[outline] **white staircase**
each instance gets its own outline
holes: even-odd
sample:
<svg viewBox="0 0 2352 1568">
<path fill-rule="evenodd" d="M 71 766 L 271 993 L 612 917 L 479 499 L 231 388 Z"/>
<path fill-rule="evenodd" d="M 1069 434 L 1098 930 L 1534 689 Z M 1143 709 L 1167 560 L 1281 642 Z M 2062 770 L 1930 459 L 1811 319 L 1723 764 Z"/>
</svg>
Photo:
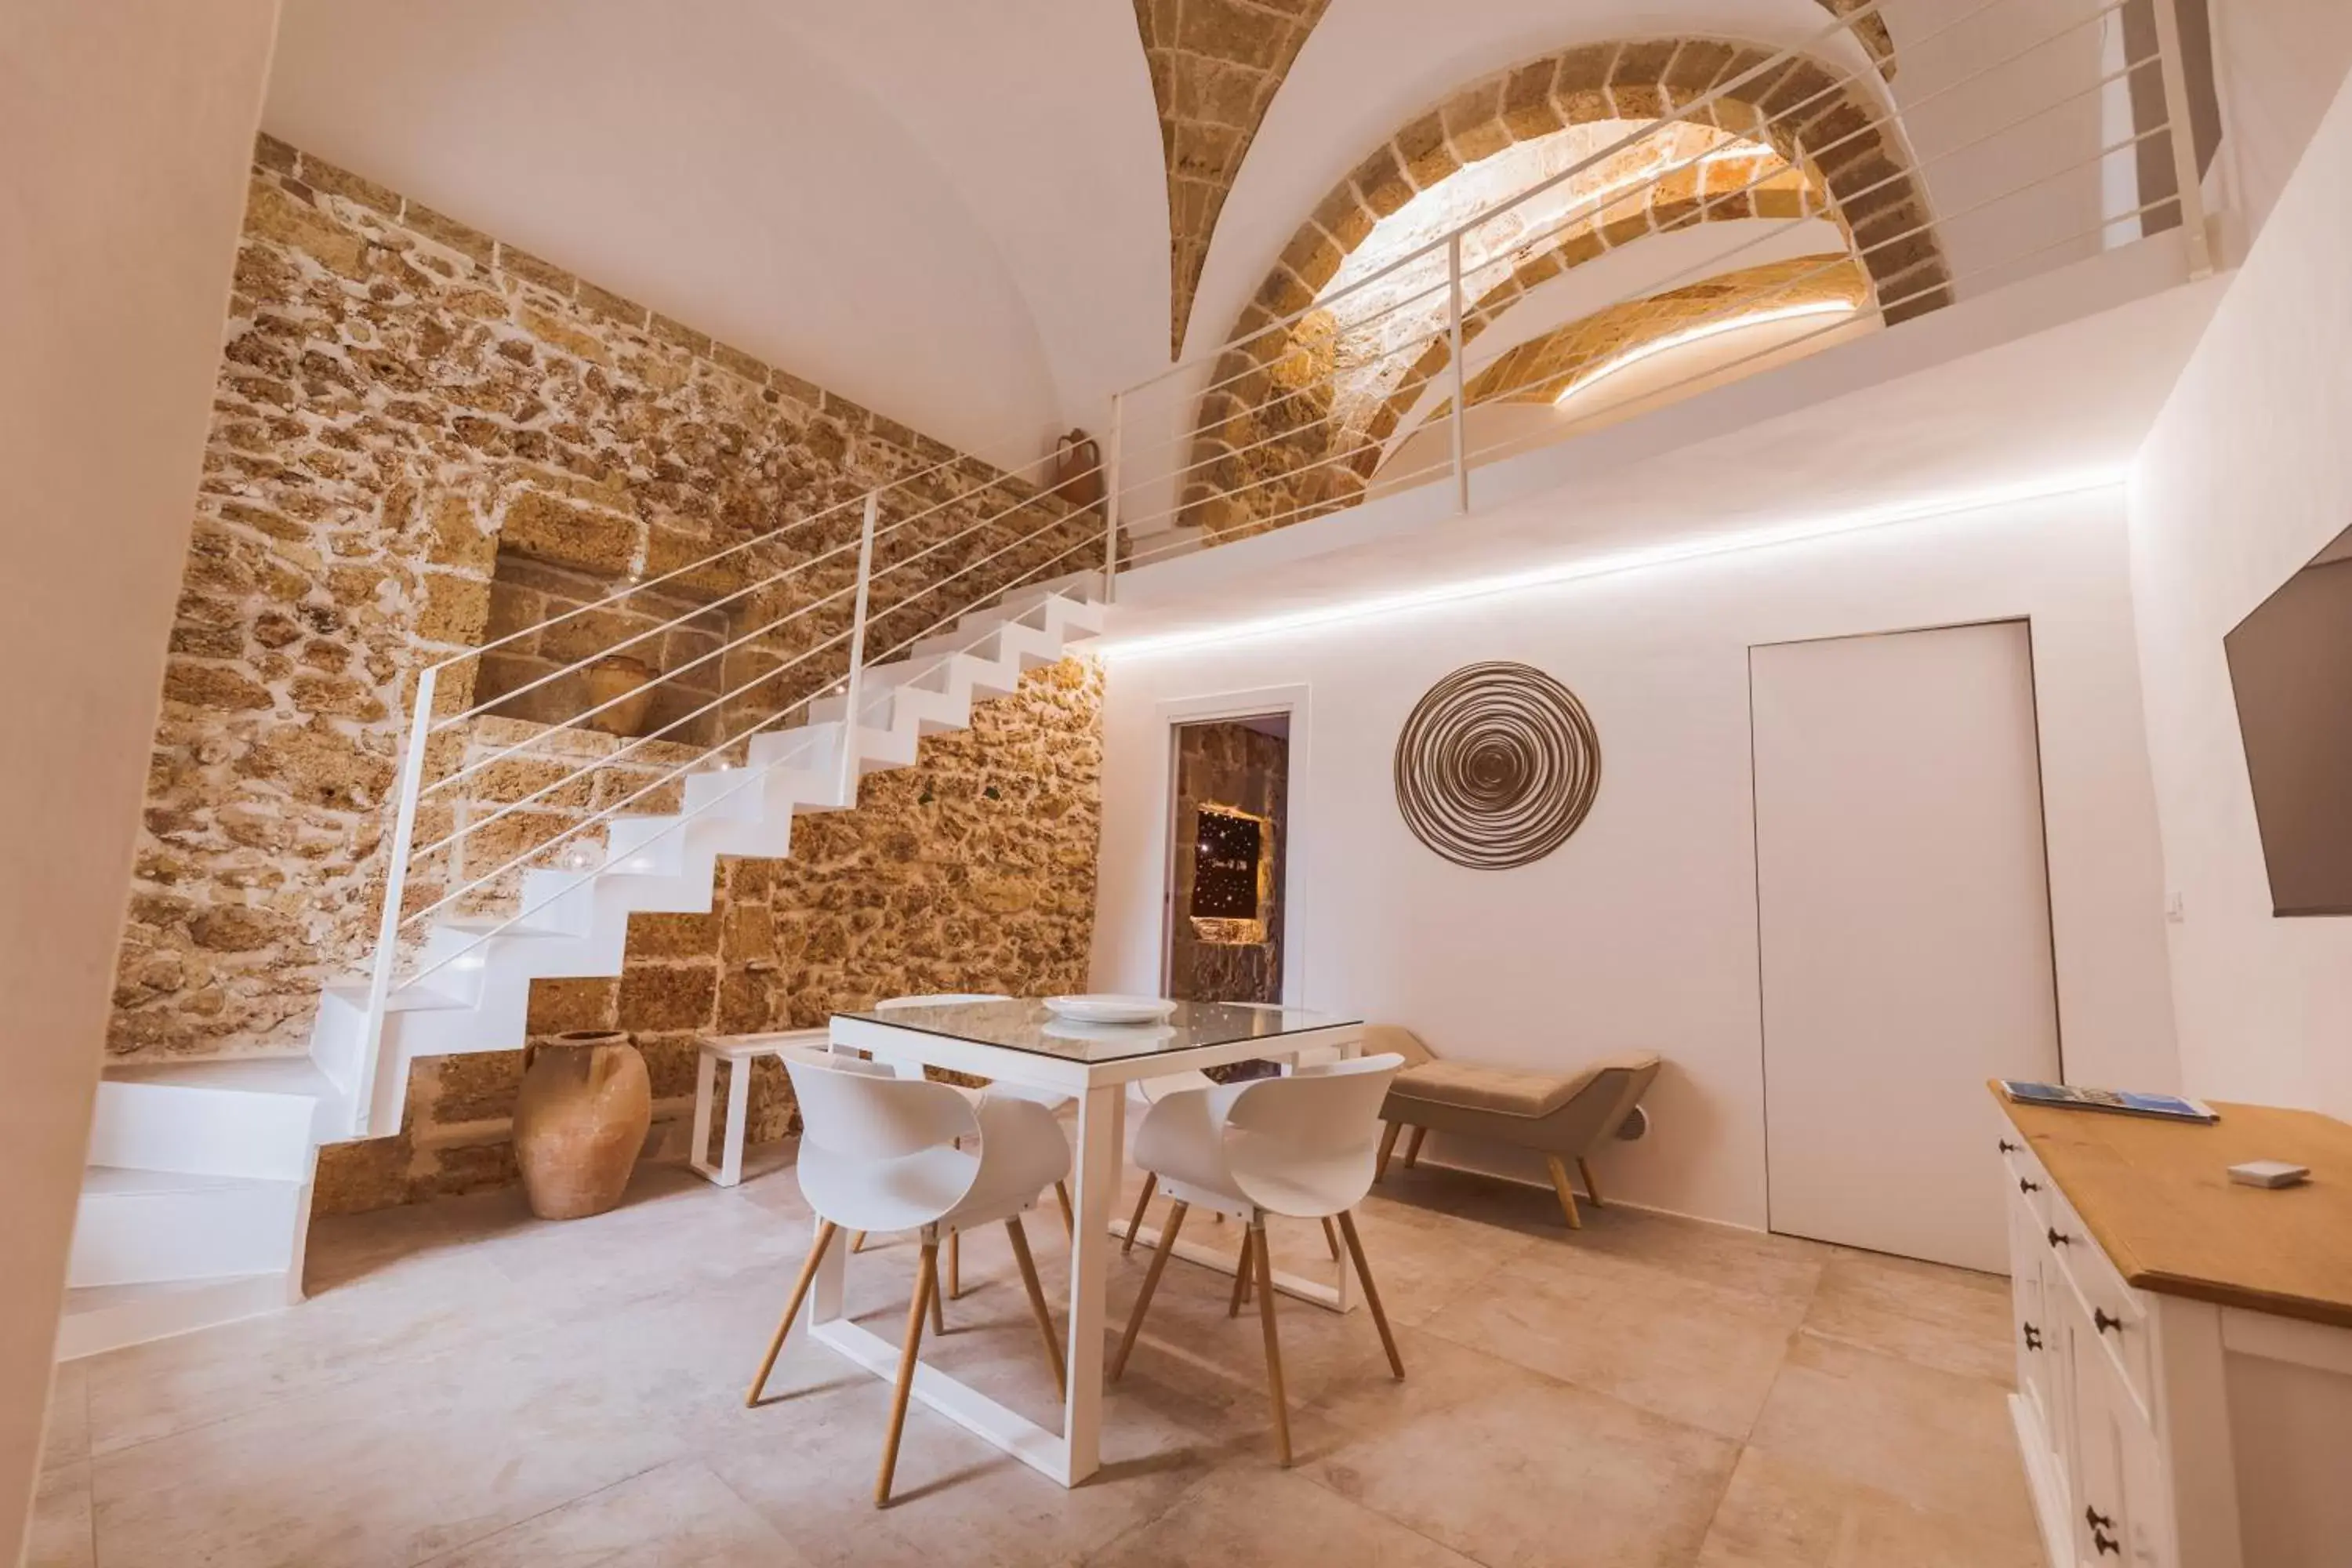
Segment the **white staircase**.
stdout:
<svg viewBox="0 0 2352 1568">
<path fill-rule="evenodd" d="M 416 1058 L 520 1047 L 532 979 L 620 973 L 631 913 L 708 911 L 718 857 L 786 857 L 797 814 L 855 807 L 858 776 L 915 763 L 919 737 L 966 727 L 975 701 L 1013 692 L 1025 671 L 1051 664 L 1102 629 L 1101 574 L 1089 572 L 1010 592 L 844 682 L 847 691 L 797 705 L 803 723 L 751 735 L 739 763 L 685 775 L 681 808 L 670 814 L 607 817 L 600 865 L 524 872 L 519 918 L 433 916 L 415 962 L 417 979 L 387 989 L 378 1028 L 371 1021 L 369 975 L 326 988 L 306 1057 L 206 1061 L 110 1069 L 100 1089 L 58 1349 L 61 1360 L 268 1311 L 299 1300 L 313 1171 L 320 1144 L 398 1131 L 411 1062 Z M 858 710 L 853 738 L 847 717 L 852 692 Z"/>
</svg>

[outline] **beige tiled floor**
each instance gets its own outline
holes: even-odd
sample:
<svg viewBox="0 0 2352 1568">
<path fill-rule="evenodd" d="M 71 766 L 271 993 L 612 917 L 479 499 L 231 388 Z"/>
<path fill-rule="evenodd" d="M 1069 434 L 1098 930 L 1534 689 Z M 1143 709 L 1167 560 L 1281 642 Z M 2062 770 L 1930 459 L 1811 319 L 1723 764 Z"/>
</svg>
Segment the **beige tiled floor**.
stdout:
<svg viewBox="0 0 2352 1568">
<path fill-rule="evenodd" d="M 1427 1169 L 1396 1174 L 1361 1213 L 1365 1241 L 1396 1321 L 1409 1379 L 1390 1380 L 1370 1322 L 1288 1304 L 1282 1321 L 1298 1462 L 1286 1472 L 1271 1462 L 1257 1325 L 1227 1319 L 1224 1277 L 1172 1264 L 1127 1377 L 1109 1399 L 1105 1472 L 1068 1493 L 918 1407 L 910 1419 L 892 1510 L 868 1501 L 888 1389 L 822 1349 L 795 1343 L 759 1410 L 740 1397 L 807 1239 L 807 1218 L 788 1164 L 729 1192 L 650 1170 L 619 1212 L 568 1226 L 533 1225 L 511 1194 L 320 1224 L 311 1244 L 311 1300 L 290 1312 L 71 1364 L 61 1371 L 30 1561 L 43 1568 L 386 1564 L 497 1565 L 1352 1563 L 1361 1568 L 1530 1565 L 2027 1567 L 2040 1560 L 2005 1410 L 2008 1319 L 2000 1279 L 1608 1208 L 1571 1237 L 1543 1194 Z M 1002 1234 L 971 1238 L 940 1362 L 1042 1420 L 1055 1417 L 1050 1384 Z M 895 1336 L 912 1275 L 910 1246 L 870 1249 L 851 1266 L 850 1310 Z M 1050 1291 L 1064 1290 L 1066 1247 L 1049 1213 L 1030 1226 Z M 1276 1256 L 1302 1270 L 1328 1267 L 1317 1230 L 1284 1231 Z M 1120 1322 L 1144 1269 L 1141 1253 L 1115 1265 L 1110 1307 Z"/>
</svg>

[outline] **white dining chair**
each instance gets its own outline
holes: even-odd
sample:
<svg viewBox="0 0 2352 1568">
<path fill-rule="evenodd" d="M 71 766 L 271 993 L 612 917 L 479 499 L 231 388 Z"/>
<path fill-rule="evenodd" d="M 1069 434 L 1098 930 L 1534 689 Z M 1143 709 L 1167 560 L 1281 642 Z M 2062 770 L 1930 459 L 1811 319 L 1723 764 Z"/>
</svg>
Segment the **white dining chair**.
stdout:
<svg viewBox="0 0 2352 1568">
<path fill-rule="evenodd" d="M 1050 1113 L 1028 1100 L 989 1093 L 970 1096 L 949 1085 L 898 1077 L 890 1068 L 803 1046 L 782 1053 L 804 1124 L 797 1167 L 802 1193 L 821 1223 L 747 1397 L 746 1405 L 756 1405 L 828 1247 L 841 1230 L 916 1231 L 922 1244 L 875 1494 L 877 1507 L 887 1504 L 926 1312 L 938 1328 L 938 1252 L 940 1239 L 975 1226 L 1002 1223 L 1007 1231 L 1061 1394 L 1066 1392 L 1062 1351 L 1019 1217 L 1071 1169 L 1070 1147 Z M 977 1138 L 977 1153 L 961 1145 Z"/>
<path fill-rule="evenodd" d="M 1121 1376 L 1186 1214 L 1194 1205 L 1243 1219 L 1246 1226 L 1229 1316 L 1238 1314 L 1244 1284 L 1254 1273 L 1262 1325 L 1277 1452 L 1285 1467 L 1291 1458 L 1266 1224 L 1267 1215 L 1337 1219 L 1394 1376 L 1403 1378 L 1403 1366 L 1350 1212 L 1370 1188 L 1381 1128 L 1379 1111 L 1402 1058 L 1388 1055 L 1303 1067 L 1289 1075 L 1169 1094 L 1151 1106 L 1137 1132 L 1132 1157 L 1171 1199 L 1171 1207 L 1111 1366 L 1111 1378 Z"/>
<path fill-rule="evenodd" d="M 881 999 L 873 1005 L 877 1013 L 922 1006 L 1009 1001 L 1014 999 L 1003 994 L 917 994 Z M 1055 1090 L 1006 1083 L 989 1085 L 990 1091 L 1038 1104 L 1055 1116 L 1075 1102 L 1075 1097 Z M 949 1300 L 961 1298 L 960 1241 L 950 1235 L 947 1248 L 944 1295 Z M 1066 1180 L 1055 1182 L 1055 1188 L 1066 1236 L 1074 1235 L 1074 1212 Z M 922 1067 L 908 1063 L 896 1068 L 903 1078 L 923 1079 Z M 852 1238 L 852 1252 L 863 1251 L 866 1235 L 862 1230 Z M 976 1097 L 982 1090 L 956 1086 L 966 1097 Z"/>
</svg>

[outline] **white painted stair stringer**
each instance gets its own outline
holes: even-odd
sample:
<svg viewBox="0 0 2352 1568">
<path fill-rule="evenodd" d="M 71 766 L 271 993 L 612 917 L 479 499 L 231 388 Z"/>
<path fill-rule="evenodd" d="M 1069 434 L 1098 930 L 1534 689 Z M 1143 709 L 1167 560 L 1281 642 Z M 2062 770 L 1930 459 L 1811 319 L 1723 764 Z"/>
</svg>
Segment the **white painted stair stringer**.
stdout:
<svg viewBox="0 0 2352 1568">
<path fill-rule="evenodd" d="M 688 775 L 678 813 L 610 818 L 603 863 L 590 869 L 526 871 L 516 921 L 466 917 L 437 921 L 423 945 L 420 969 L 453 959 L 390 996 L 363 1127 L 353 1124 L 365 1049 L 367 984 L 360 975 L 324 989 L 307 1056 L 184 1062 L 110 1069 L 100 1085 L 58 1355 L 70 1358 L 275 1310 L 298 1300 L 316 1152 L 322 1143 L 397 1131 L 411 1064 L 421 1057 L 518 1047 L 522 1043 L 531 980 L 619 974 L 631 913 L 709 911 L 720 857 L 785 858 L 798 814 L 855 807 L 840 797 L 840 747 L 854 743 L 857 775 L 912 764 L 920 738 L 968 727 L 973 703 L 1014 691 L 1024 672 L 1053 663 L 1102 629 L 1106 608 L 1092 597 L 1099 579 L 1088 574 L 1012 594 L 863 672 L 855 741 L 845 734 L 845 700 L 835 696 L 811 703 L 804 724 L 753 737 L 743 767 Z"/>
</svg>

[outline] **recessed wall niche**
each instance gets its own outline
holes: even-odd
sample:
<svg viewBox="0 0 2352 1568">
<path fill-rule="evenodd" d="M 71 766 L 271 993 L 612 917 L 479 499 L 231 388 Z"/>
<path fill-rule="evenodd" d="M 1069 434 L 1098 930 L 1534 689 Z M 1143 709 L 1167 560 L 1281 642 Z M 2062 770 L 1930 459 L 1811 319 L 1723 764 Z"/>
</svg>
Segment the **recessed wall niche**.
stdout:
<svg viewBox="0 0 2352 1568">
<path fill-rule="evenodd" d="M 622 699 L 585 723 L 606 732 L 634 736 L 658 735 L 662 742 L 707 747 L 722 738 L 724 673 L 730 656 L 720 652 L 732 636 L 728 609 L 660 589 L 644 590 L 617 605 L 588 609 L 628 585 L 626 578 L 547 561 L 502 545 L 496 556 L 485 641 L 492 644 L 520 628 L 540 627 L 483 654 L 477 695 L 498 716 L 551 725 L 569 720 L 627 689 L 633 676 L 603 681 L 593 694 L 587 670 L 557 671 L 603 653 L 641 666 L 646 682 L 669 676 L 635 705 Z M 573 609 L 583 612 L 552 626 L 540 624 Z"/>
<path fill-rule="evenodd" d="M 1181 1000 L 1274 1003 L 1283 1001 L 1284 873 L 1287 835 L 1288 719 L 1278 714 L 1182 724 L 1173 731 L 1174 787 L 1170 824 L 1172 882 L 1165 937 L 1166 994 Z"/>
<path fill-rule="evenodd" d="M 1271 818 L 1225 805 L 1202 804 L 1194 809 L 1194 869 L 1188 914 L 1195 935 L 1202 943 L 1251 944 L 1265 942 L 1273 905 L 1274 824 Z"/>
</svg>

